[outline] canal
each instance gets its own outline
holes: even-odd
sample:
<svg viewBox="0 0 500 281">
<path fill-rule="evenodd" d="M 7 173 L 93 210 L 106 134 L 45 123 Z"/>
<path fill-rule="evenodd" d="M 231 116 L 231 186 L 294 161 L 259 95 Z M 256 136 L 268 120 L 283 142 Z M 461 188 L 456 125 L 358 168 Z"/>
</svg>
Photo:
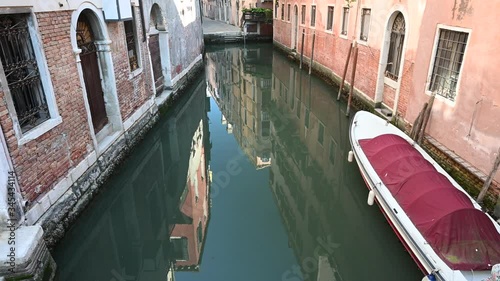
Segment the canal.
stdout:
<svg viewBox="0 0 500 281">
<path fill-rule="evenodd" d="M 266 43 L 207 48 L 205 71 L 176 105 L 169 110 L 136 148 L 90 204 L 53 252 L 58 268 L 56 279 L 62 281 L 126 281 L 130 280 L 229 281 L 243 280 L 254 281 L 342 280 L 347 281 L 382 280 L 421 280 L 422 275 L 376 206 L 367 206 L 366 201 L 368 192 L 355 163 L 347 163 L 349 118 L 345 118 L 345 105 L 334 98 L 338 89 L 301 70 Z"/>
</svg>

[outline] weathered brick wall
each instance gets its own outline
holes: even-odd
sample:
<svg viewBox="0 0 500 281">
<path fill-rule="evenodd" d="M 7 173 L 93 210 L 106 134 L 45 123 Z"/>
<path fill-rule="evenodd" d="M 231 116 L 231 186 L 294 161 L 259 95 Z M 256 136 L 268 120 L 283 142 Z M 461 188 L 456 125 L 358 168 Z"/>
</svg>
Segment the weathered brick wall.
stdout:
<svg viewBox="0 0 500 281">
<path fill-rule="evenodd" d="M 441 149 L 438 148 L 429 141 L 425 139 L 423 146 L 426 150 L 441 166 L 474 198 L 476 198 L 482 187 L 486 178 L 485 177 L 481 178 L 476 174 L 470 171 L 470 168 L 468 163 L 461 164 L 453 159 Z M 500 195 L 500 183 L 493 181 L 484 200 L 484 205 L 489 211 L 493 211 L 495 205 Z"/>
<path fill-rule="evenodd" d="M 92 142 L 89 134 L 89 130 L 79 77 L 77 72 L 76 61 L 70 41 L 71 15 L 70 11 L 37 13 L 36 16 L 53 87 L 58 109 L 63 122 L 37 139 L 20 146 L 14 133 L 13 124 L 6 107 L 4 93 L 0 91 L 0 123 L 5 136 L 21 189 L 22 194 L 26 200 L 33 201 L 41 194 L 51 188 L 60 178 L 64 176 L 70 168 L 76 166 L 92 149 Z M 39 193 L 35 192 L 38 187 Z"/>
<path fill-rule="evenodd" d="M 146 100 L 150 98 L 153 93 L 150 81 L 151 77 L 150 66 L 148 58 L 149 54 L 146 43 L 143 39 L 143 32 L 139 8 L 134 7 L 135 18 L 136 22 L 137 38 L 139 47 L 137 55 L 141 59 L 140 64 L 142 71 L 135 76 L 132 75 L 129 64 L 124 26 L 124 22 L 114 22 L 107 25 L 110 38 L 113 40 L 111 46 L 117 89 L 117 94 L 119 102 L 121 114 L 124 121 L 133 114 L 136 109 L 143 105 Z"/>
</svg>

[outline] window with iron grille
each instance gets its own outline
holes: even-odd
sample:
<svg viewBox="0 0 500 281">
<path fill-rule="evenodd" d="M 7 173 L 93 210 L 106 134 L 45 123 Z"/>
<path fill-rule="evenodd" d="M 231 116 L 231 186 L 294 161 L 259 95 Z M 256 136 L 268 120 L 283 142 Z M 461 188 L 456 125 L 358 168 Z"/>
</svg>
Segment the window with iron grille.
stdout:
<svg viewBox="0 0 500 281">
<path fill-rule="evenodd" d="M 331 31 L 333 27 L 334 8 L 333 6 L 329 6 L 328 9 L 327 17 L 327 21 L 326 30 L 327 30 Z"/>
<path fill-rule="evenodd" d="M 438 94 L 452 101 L 455 100 L 458 81 L 465 52 L 465 50 L 469 34 L 465 32 L 461 32 L 444 29 L 439 29 L 439 40 L 436 47 L 434 63 L 429 90 L 434 91 Z"/>
<path fill-rule="evenodd" d="M 343 35 L 347 35 L 348 25 L 349 13 L 349 9 L 348 7 L 344 7 L 343 10 L 343 14 L 342 25 L 341 34 Z"/>
<path fill-rule="evenodd" d="M 312 6 L 311 7 L 311 27 L 314 27 L 315 26 L 316 12 L 316 6 L 314 5 Z"/>
<path fill-rule="evenodd" d="M 44 90 L 42 84 L 39 70 L 32 42 L 28 24 L 29 14 L 10 14 L 6 15 L 0 15 L 0 58 L 13 102 L 19 124 L 23 133 L 50 119 L 50 115 Z"/>
<path fill-rule="evenodd" d="M 389 50 L 388 54 L 387 65 L 386 69 L 385 76 L 393 80 L 398 81 L 398 77 L 400 69 L 403 47 L 405 35 L 405 21 L 403 15 L 399 12 L 395 19 L 393 24 L 391 33 Z"/>
<path fill-rule="evenodd" d="M 283 3 L 281 6 L 281 20 L 284 20 L 284 13 L 285 7 Z"/>
<path fill-rule="evenodd" d="M 372 9 L 362 9 L 361 25 L 360 40 L 367 41 L 368 39 L 369 30 L 370 26 L 371 10 Z"/>
<path fill-rule="evenodd" d="M 305 25 L 303 24 L 305 24 L 306 10 L 306 5 L 302 5 L 301 8 L 301 24 Z"/>
<path fill-rule="evenodd" d="M 137 52 L 137 39 L 135 31 L 134 22 L 133 20 L 126 20 L 128 21 L 124 21 L 124 26 L 126 37 L 127 50 L 128 52 L 129 63 L 131 71 L 133 71 L 139 68 L 139 62 Z"/>
<path fill-rule="evenodd" d="M 291 15 L 291 4 L 288 4 L 287 7 L 287 20 L 290 21 Z"/>
</svg>

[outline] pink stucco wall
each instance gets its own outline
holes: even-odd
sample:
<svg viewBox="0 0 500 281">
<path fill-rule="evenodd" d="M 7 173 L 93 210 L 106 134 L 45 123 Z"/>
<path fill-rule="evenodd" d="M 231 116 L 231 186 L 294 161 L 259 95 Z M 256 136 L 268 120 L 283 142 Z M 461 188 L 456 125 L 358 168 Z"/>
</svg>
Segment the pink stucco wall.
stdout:
<svg viewBox="0 0 500 281">
<path fill-rule="evenodd" d="M 298 34 L 296 51 L 301 52 L 301 32 L 305 30 L 304 57 L 309 58 L 312 52 L 312 33 L 316 34 L 314 60 L 329 69 L 338 76 L 342 76 L 349 46 L 354 39 L 360 42 L 355 85 L 357 90 L 375 103 L 380 101 L 389 106 L 395 103 L 395 96 L 399 94 L 397 110 L 406 121 L 413 123 L 423 105 L 430 98 L 427 91 L 438 25 L 444 25 L 463 29 L 470 32 L 460 78 L 456 100 L 452 102 L 440 97 L 436 99 L 427 132 L 440 142 L 479 169 L 487 174 L 491 168 L 499 145 L 500 133 L 499 110 L 500 96 L 495 93 L 495 89 L 500 89 L 500 79 L 496 79 L 500 58 L 494 55 L 495 43 L 500 42 L 500 32 L 495 27 L 497 17 L 495 12 L 500 8 L 500 2 L 477 3 L 470 0 L 415 1 L 405 0 L 359 0 L 351 4 L 347 36 L 341 35 L 343 7 L 347 6 L 345 0 L 308 0 L 304 1 L 288 0 L 280 0 L 277 16 L 274 20 L 274 41 L 292 49 L 293 45 L 294 5 L 298 10 Z M 400 81 L 394 89 L 384 82 L 383 73 L 386 61 L 383 54 L 387 47 L 388 31 L 391 17 L 398 10 L 404 15 L 406 26 L 403 63 Z M 364 7 L 371 9 L 370 31 L 367 42 L 360 41 L 361 11 Z M 334 6 L 333 31 L 326 31 L 328 6 Z M 311 27 L 311 5 L 316 5 L 316 27 Z M 301 5 L 306 5 L 305 24 L 301 24 Z M 284 20 L 281 19 L 281 4 L 285 7 Z M 288 21 L 288 4 L 291 5 L 291 15 Z M 350 81 L 351 66 L 346 80 Z M 500 172 L 495 178 L 500 181 Z"/>
<path fill-rule="evenodd" d="M 428 129 L 429 134 L 483 172 L 488 174 L 493 164 L 500 142 L 500 97 L 496 90 L 500 88 L 500 80 L 497 76 L 499 72 L 500 58 L 495 55 L 496 43 L 500 42 L 500 31 L 495 27 L 498 17 L 494 11 L 500 10 L 500 2 L 496 1 L 484 3 L 469 1 L 441 0 L 442 1 L 429 1 L 424 12 L 425 21 L 421 21 L 420 36 L 416 57 L 416 61 L 413 79 L 415 91 L 409 102 L 409 107 L 406 119 L 412 121 L 416 118 L 421 107 L 428 100 L 429 96 L 426 92 L 429 74 L 432 69 L 432 55 L 438 31 L 438 25 L 444 25 L 448 28 L 462 28 L 466 31 L 470 32 L 460 75 L 457 94 L 455 102 L 451 102 L 439 96 L 435 101 Z M 500 181 L 500 172 L 495 179 Z"/>
</svg>

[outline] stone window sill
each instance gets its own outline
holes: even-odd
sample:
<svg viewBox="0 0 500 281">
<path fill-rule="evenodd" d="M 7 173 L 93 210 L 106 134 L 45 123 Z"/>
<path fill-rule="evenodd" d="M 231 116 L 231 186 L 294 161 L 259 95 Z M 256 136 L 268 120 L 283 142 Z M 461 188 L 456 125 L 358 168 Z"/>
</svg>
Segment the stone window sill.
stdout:
<svg viewBox="0 0 500 281">
<path fill-rule="evenodd" d="M 130 72 L 129 75 L 129 80 L 131 80 L 138 76 L 143 72 L 143 68 L 141 67 L 140 67 L 136 69 L 135 70 Z"/>
<path fill-rule="evenodd" d="M 29 131 L 21 135 L 23 136 L 18 139 L 18 145 L 23 145 L 39 137 L 52 129 L 61 123 L 62 123 L 62 118 L 59 116 L 55 117 L 46 121 Z"/>
</svg>

